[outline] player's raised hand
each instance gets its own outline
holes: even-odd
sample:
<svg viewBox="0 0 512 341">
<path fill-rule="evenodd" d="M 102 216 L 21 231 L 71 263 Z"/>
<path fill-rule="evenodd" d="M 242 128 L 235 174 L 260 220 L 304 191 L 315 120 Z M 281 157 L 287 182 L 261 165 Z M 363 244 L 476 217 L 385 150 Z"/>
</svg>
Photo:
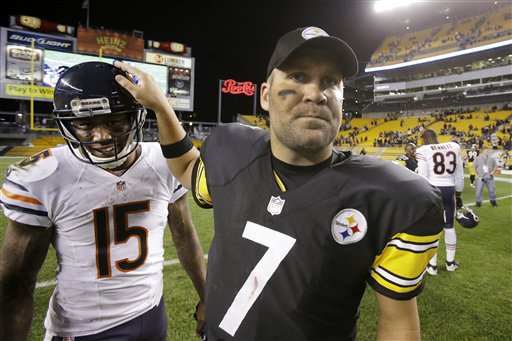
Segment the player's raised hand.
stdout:
<svg viewBox="0 0 512 341">
<path fill-rule="evenodd" d="M 156 112 L 162 112 L 169 108 L 170 104 L 159 86 L 152 76 L 136 67 L 126 63 L 117 61 L 113 64 L 119 68 L 134 76 L 137 82 L 135 83 L 120 75 L 115 76 L 116 81 L 123 87 L 130 92 L 135 99 L 145 107 L 153 110 Z"/>
</svg>

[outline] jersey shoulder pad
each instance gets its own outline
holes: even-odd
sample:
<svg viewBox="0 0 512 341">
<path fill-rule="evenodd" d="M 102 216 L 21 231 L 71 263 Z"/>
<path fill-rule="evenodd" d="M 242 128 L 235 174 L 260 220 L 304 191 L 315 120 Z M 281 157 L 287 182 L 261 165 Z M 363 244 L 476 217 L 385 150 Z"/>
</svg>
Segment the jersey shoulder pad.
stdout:
<svg viewBox="0 0 512 341">
<path fill-rule="evenodd" d="M 458 143 L 454 142 L 447 142 L 450 144 L 451 148 L 455 150 L 460 152 L 461 148 L 461 147 Z"/>
<path fill-rule="evenodd" d="M 268 131 L 260 128 L 239 123 L 231 123 L 222 125 L 216 127 L 204 142 L 207 145 L 215 143 L 217 147 L 230 147 L 230 149 L 245 149 L 248 145 L 252 145 L 257 140 L 264 136 L 269 135 Z"/>
<path fill-rule="evenodd" d="M 421 146 L 416 149 L 416 153 L 421 153 L 425 151 L 426 149 L 427 151 L 428 145 L 424 145 L 422 146 Z"/>
<path fill-rule="evenodd" d="M 387 190 L 385 191 L 386 195 L 395 196 L 389 198 L 395 200 L 402 200 L 406 198 L 404 203 L 410 204 L 411 197 L 419 202 L 433 190 L 428 181 L 423 177 L 398 164 L 391 161 L 374 158 L 368 161 L 366 165 L 360 169 L 359 176 L 366 177 L 367 181 Z M 407 191 L 404 191 L 404 186 L 407 186 Z M 379 174 L 379 177 L 375 177 L 374 174 Z"/>
<path fill-rule="evenodd" d="M 55 172 L 58 167 L 58 160 L 53 153 L 54 153 L 55 149 L 47 149 L 26 158 L 10 166 L 6 176 L 18 178 L 24 182 L 36 182 L 45 179 Z"/>
<path fill-rule="evenodd" d="M 171 174 L 171 173 L 167 165 L 165 157 L 164 158 L 159 142 L 142 142 L 141 145 L 142 149 L 142 153 L 141 157 L 145 158 L 147 162 L 151 167 L 156 168 L 156 171 L 160 174 Z"/>
<path fill-rule="evenodd" d="M 250 164 L 251 161 L 263 154 L 270 152 L 269 136 L 269 132 L 260 128 L 235 123 L 231 123 L 216 127 L 201 146 L 201 158 L 205 166 L 208 182 L 219 184 L 230 180 L 234 176 L 243 168 Z"/>
<path fill-rule="evenodd" d="M 172 173 L 168 167 L 166 159 L 163 155 L 159 142 L 142 142 L 141 145 L 142 149 L 142 153 L 141 157 L 145 159 L 146 165 L 152 169 L 155 173 L 158 178 L 164 183 L 166 183 L 171 193 L 178 193 L 178 197 L 185 193 L 186 193 L 187 189 L 181 185 L 177 179 Z M 147 171 L 147 167 L 145 167 L 143 171 Z M 140 171 L 140 168 L 137 169 Z"/>
</svg>

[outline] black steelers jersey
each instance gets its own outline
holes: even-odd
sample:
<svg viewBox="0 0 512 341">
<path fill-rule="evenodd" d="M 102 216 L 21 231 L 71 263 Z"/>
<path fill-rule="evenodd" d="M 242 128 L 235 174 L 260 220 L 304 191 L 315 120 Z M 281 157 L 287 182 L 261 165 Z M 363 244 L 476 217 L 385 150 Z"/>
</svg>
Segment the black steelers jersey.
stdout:
<svg viewBox="0 0 512 341">
<path fill-rule="evenodd" d="M 434 255 L 443 224 L 443 212 L 438 190 L 422 177 L 399 165 L 371 157 L 350 156 L 317 173 L 299 187 L 285 191 L 273 172 L 268 131 L 228 123 L 217 128 L 202 145 L 201 156 L 194 169 L 193 193 L 198 204 L 204 207 L 214 206 L 215 233 L 209 253 L 206 292 L 206 320 L 209 340 L 354 340 L 360 302 L 367 283 L 383 295 L 400 300 L 411 299 L 422 290 L 427 262 Z"/>
<path fill-rule="evenodd" d="M 479 151 L 477 150 L 469 149 L 471 150 L 467 150 L 467 154 L 468 162 L 474 162 L 475 158 L 479 155 Z"/>
<path fill-rule="evenodd" d="M 415 159 L 411 158 L 407 158 L 405 161 L 405 166 L 410 170 L 414 172 L 417 170 L 418 166 L 418 161 Z"/>
</svg>

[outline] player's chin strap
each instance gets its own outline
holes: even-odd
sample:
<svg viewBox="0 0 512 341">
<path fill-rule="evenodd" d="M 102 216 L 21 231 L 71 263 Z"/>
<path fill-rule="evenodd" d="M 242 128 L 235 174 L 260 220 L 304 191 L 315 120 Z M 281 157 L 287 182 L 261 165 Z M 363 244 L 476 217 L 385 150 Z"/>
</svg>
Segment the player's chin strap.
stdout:
<svg viewBox="0 0 512 341">
<path fill-rule="evenodd" d="M 104 162 L 111 158 L 104 158 L 96 157 L 92 155 L 90 155 L 91 160 L 95 163 L 95 165 L 101 168 L 108 169 L 113 169 L 117 168 L 123 164 L 126 160 L 127 155 L 124 157 L 120 159 L 110 162 Z"/>
<path fill-rule="evenodd" d="M 119 158 L 113 157 L 105 158 L 97 157 L 88 152 L 89 157 L 94 164 L 101 168 L 108 169 L 114 169 L 122 165 L 126 160 L 126 158 L 134 151 L 131 148 L 135 149 L 137 144 L 133 142 L 131 144 L 127 144 L 120 153 L 116 155 L 124 155 Z"/>
</svg>

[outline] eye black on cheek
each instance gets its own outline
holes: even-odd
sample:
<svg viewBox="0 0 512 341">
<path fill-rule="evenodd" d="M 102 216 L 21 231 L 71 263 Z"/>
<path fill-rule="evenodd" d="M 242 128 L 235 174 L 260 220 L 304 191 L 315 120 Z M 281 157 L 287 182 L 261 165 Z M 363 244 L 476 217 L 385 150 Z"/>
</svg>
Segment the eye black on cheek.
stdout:
<svg viewBox="0 0 512 341">
<path fill-rule="evenodd" d="M 293 95 L 297 94 L 298 93 L 294 90 L 290 89 L 283 89 L 278 92 L 278 96 L 283 97 L 285 97 L 290 94 Z"/>
</svg>

